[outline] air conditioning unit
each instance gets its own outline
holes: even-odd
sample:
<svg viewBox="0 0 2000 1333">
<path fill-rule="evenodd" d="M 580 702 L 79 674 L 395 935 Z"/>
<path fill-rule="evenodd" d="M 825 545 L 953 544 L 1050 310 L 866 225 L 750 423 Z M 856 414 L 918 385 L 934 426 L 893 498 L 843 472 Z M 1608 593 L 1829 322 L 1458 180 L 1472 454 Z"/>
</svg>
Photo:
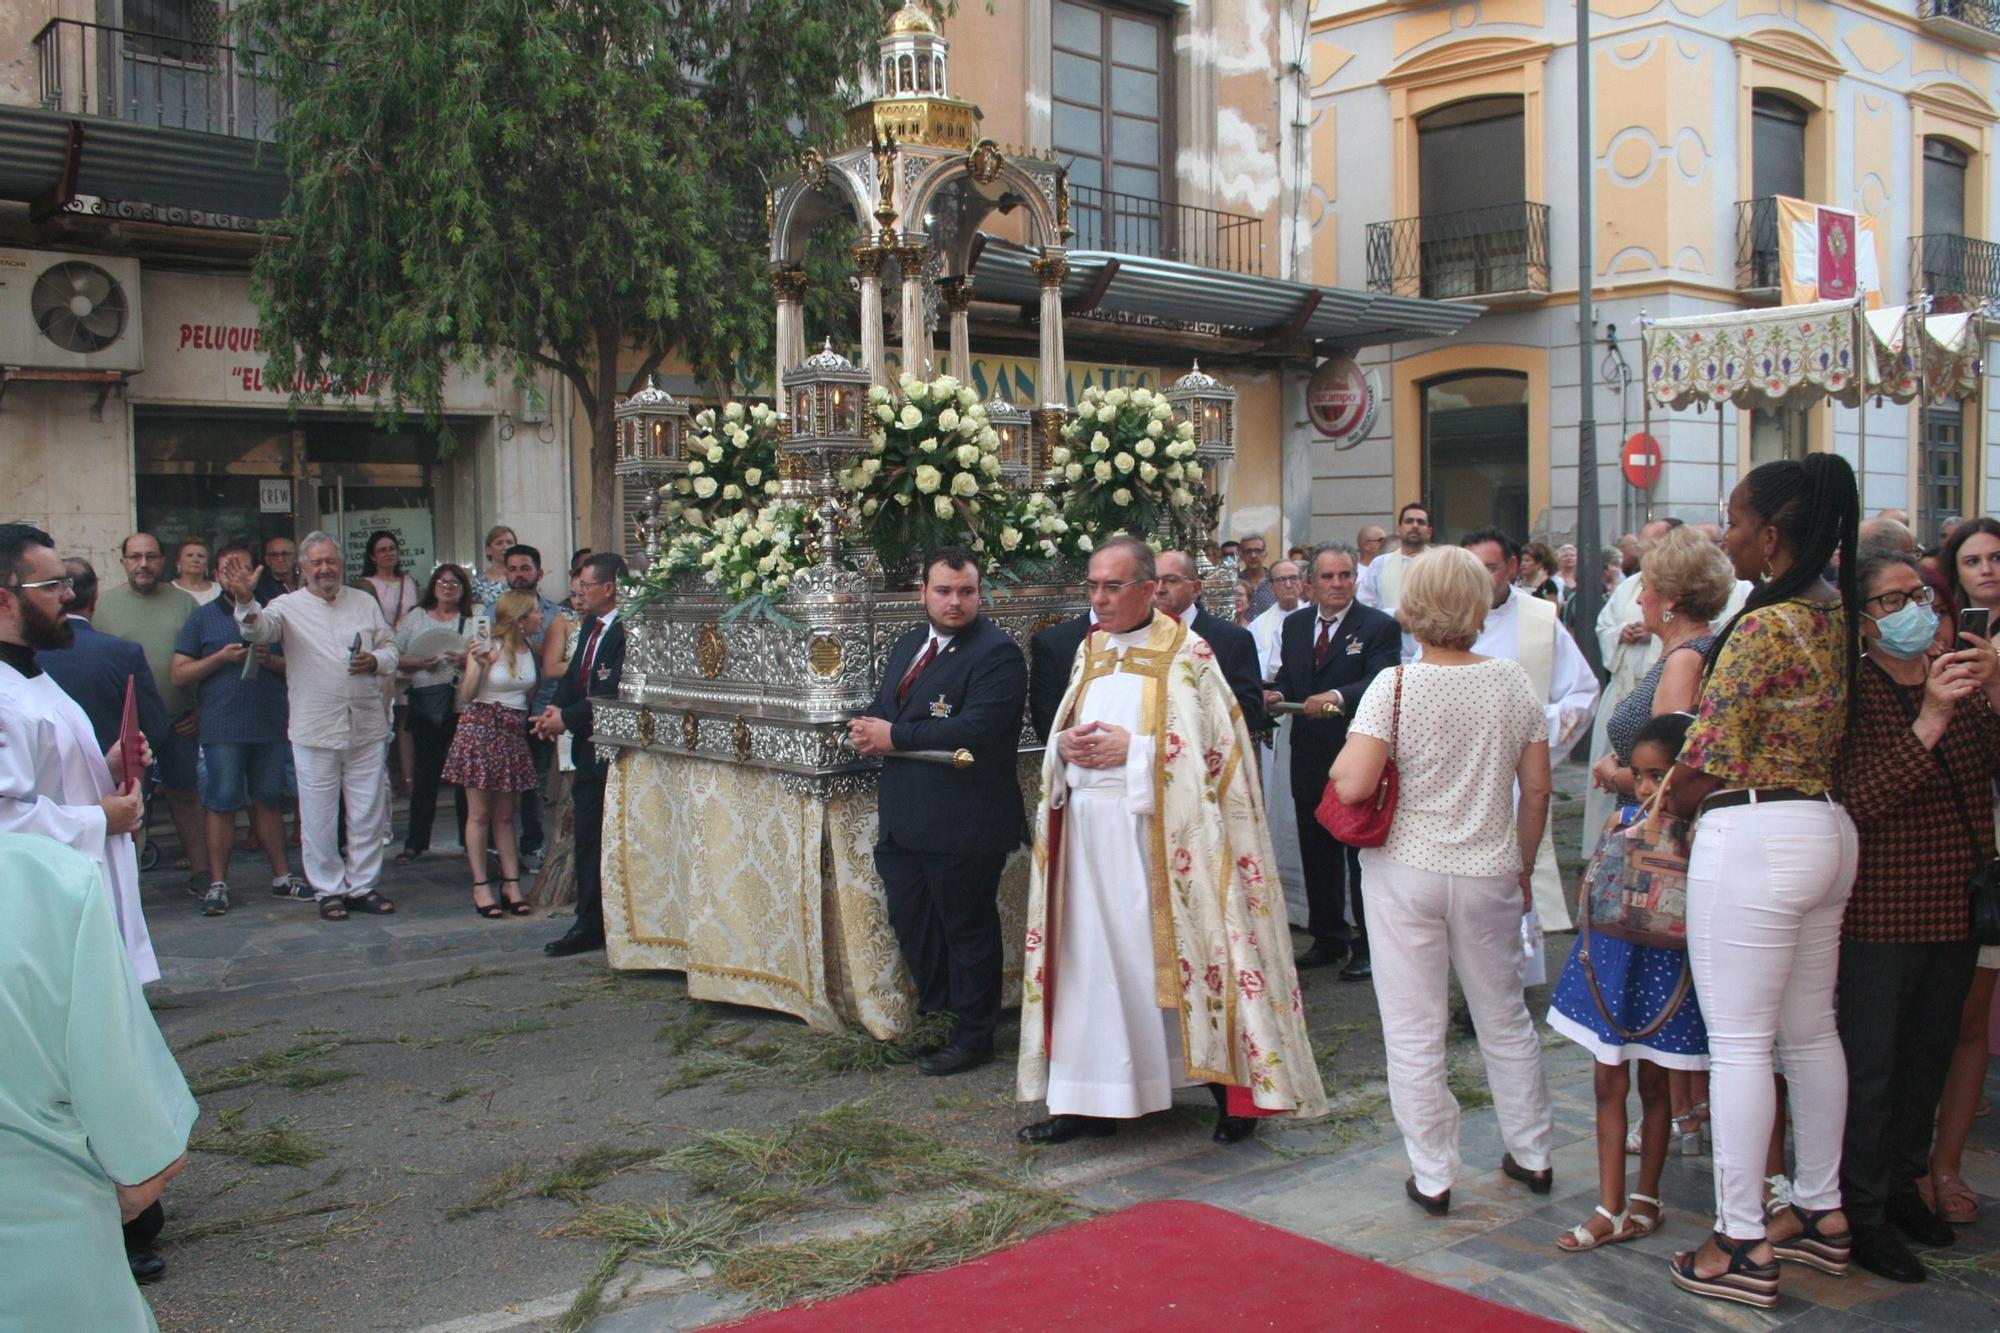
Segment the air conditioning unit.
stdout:
<svg viewBox="0 0 2000 1333">
<path fill-rule="evenodd" d="M 133 258 L 0 248 L 0 368 L 137 372 L 144 370 L 139 261 Z"/>
</svg>

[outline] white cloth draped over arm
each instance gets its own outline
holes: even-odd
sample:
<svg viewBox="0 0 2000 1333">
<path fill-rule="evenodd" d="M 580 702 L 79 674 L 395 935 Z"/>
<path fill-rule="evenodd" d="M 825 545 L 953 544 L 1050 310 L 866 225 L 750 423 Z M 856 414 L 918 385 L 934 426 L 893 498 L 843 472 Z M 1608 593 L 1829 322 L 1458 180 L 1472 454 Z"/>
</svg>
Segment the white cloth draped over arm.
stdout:
<svg viewBox="0 0 2000 1333">
<path fill-rule="evenodd" d="M 34 765 L 37 755 L 58 753 L 53 735 L 27 735 L 27 728 L 45 729 L 48 724 L 40 719 L 0 715 L 0 832 L 32 833 L 48 837 L 99 862 L 104 859 L 107 830 L 105 811 L 98 805 L 63 805 L 39 793 Z"/>
<path fill-rule="evenodd" d="M 1551 673 L 1550 698 L 1547 708 L 1549 743 L 1553 755 L 1565 753 L 1575 742 L 1589 719 L 1600 689 L 1596 676 L 1568 631 L 1559 623 L 1555 626 L 1556 644 Z"/>
</svg>

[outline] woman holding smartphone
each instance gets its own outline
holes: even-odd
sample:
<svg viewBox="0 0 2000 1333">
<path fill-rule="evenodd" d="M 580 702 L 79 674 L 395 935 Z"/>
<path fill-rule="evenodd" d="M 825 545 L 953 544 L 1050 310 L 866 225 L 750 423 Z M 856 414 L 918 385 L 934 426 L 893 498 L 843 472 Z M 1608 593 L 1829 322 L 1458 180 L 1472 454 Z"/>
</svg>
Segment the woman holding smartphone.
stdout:
<svg viewBox="0 0 2000 1333">
<path fill-rule="evenodd" d="M 535 774 L 527 740 L 527 702 L 538 681 L 536 655 L 527 640 L 541 629 L 539 599 L 531 592 L 507 592 L 496 604 L 490 633 L 476 639 L 467 654 L 460 690 L 464 706 L 442 776 L 464 788 L 469 802 L 464 844 L 473 882 L 473 907 L 480 916 L 495 920 L 505 914 L 528 915 L 533 909 L 519 891 L 520 868 L 515 815 L 519 794 L 535 786 Z M 498 894 L 491 893 L 485 854 L 489 835 L 498 855 L 502 877 Z"/>
</svg>

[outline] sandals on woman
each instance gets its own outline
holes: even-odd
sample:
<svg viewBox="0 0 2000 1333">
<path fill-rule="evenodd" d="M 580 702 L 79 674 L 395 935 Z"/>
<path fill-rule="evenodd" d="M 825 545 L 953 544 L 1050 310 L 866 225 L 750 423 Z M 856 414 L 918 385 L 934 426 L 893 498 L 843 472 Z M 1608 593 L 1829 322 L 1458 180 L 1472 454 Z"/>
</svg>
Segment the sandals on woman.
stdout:
<svg viewBox="0 0 2000 1333">
<path fill-rule="evenodd" d="M 503 909 L 497 902 L 485 904 L 479 903 L 476 896 L 477 889 L 490 886 L 490 881 L 473 881 L 472 886 L 474 890 L 473 909 L 480 917 L 488 919 L 500 919 L 504 914 Z"/>
<path fill-rule="evenodd" d="M 1840 1209 L 1807 1210 L 1793 1203 L 1789 1209 L 1800 1221 L 1802 1228 L 1799 1234 L 1786 1240 L 1771 1242 L 1777 1259 L 1804 1264 L 1834 1276 L 1844 1276 L 1848 1270 L 1852 1241 L 1851 1230 L 1828 1234 L 1820 1230 L 1821 1221 Z"/>
<path fill-rule="evenodd" d="M 1924 1203 L 1944 1222 L 1954 1225 L 1967 1225 L 1977 1222 L 1982 1214 L 1978 1195 L 1957 1174 L 1939 1174 L 1918 1179 L 1918 1189 Z"/>
<path fill-rule="evenodd" d="M 1598 1204 L 1594 1210 L 1595 1215 L 1603 1217 L 1611 1224 L 1609 1234 L 1600 1236 L 1590 1231 L 1590 1218 L 1557 1237 L 1556 1247 L 1566 1253 L 1582 1253 L 1599 1247 L 1637 1239 L 1639 1234 L 1630 1230 L 1629 1210 L 1615 1214 Z"/>
<path fill-rule="evenodd" d="M 518 896 L 519 877 L 512 877 L 501 880 L 501 902 L 506 912 L 515 916 L 531 915 L 534 909 L 524 898 Z M 507 896 L 504 887 L 509 884 L 516 885 L 517 896 Z"/>
<path fill-rule="evenodd" d="M 1779 1270 L 1777 1261 L 1759 1265 L 1748 1257 L 1758 1241 L 1734 1242 L 1723 1233 L 1717 1232 L 1711 1236 L 1717 1247 L 1728 1259 L 1728 1265 L 1721 1273 L 1705 1277 L 1698 1274 L 1695 1268 L 1699 1249 L 1677 1253 L 1669 1265 L 1674 1285 L 1694 1294 L 1717 1299 L 1729 1300 L 1765 1309 L 1775 1308 L 1778 1303 Z"/>
</svg>

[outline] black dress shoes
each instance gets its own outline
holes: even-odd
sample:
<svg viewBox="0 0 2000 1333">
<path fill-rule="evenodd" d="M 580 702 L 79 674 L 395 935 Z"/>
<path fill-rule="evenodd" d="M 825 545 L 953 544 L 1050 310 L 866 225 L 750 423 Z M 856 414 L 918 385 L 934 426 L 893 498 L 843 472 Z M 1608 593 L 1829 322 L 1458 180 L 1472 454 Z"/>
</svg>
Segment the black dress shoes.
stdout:
<svg viewBox="0 0 2000 1333">
<path fill-rule="evenodd" d="M 558 939 L 544 945 L 544 955 L 560 958 L 605 949 L 605 938 L 600 932 L 573 928 Z"/>
<path fill-rule="evenodd" d="M 1925 1246 L 1941 1248 L 1955 1244 L 1955 1231 L 1926 1206 L 1913 1184 L 1892 1193 L 1885 1206 L 1885 1214 L 1889 1222 L 1907 1238 Z"/>
<path fill-rule="evenodd" d="M 128 1260 L 133 1279 L 140 1284 L 149 1284 L 162 1280 L 167 1268 L 166 1261 L 156 1253 L 150 1250 L 128 1252 Z"/>
<path fill-rule="evenodd" d="M 1357 956 L 1351 960 L 1338 976 L 1342 982 L 1372 980 L 1372 964 L 1367 956 Z"/>
<path fill-rule="evenodd" d="M 1531 1192 L 1538 1195 L 1551 1194 L 1553 1182 L 1552 1168 L 1545 1168 L 1538 1172 L 1529 1170 L 1518 1163 L 1511 1154 L 1503 1154 L 1501 1166 L 1503 1173 L 1513 1179 L 1527 1185 Z"/>
<path fill-rule="evenodd" d="M 1303 954 L 1296 957 L 1295 966 L 1300 969 L 1307 969 L 1338 965 L 1347 958 L 1346 951 L 1328 947 L 1325 943 L 1316 943 Z"/>
<path fill-rule="evenodd" d="M 1213 1141 L 1220 1144 L 1233 1144 L 1246 1140 L 1254 1135 L 1258 1126 L 1259 1118 L 1246 1116 L 1234 1116 L 1226 1114 L 1219 1114 L 1212 1136 Z"/>
<path fill-rule="evenodd" d="M 947 1076 L 966 1072 L 990 1063 L 994 1057 L 991 1050 L 978 1050 L 962 1047 L 948 1046 L 920 1057 L 917 1062 L 917 1069 L 922 1074 L 932 1076 Z"/>
<path fill-rule="evenodd" d="M 1927 1269 L 1890 1225 L 1856 1231 L 1853 1236 L 1850 1253 L 1851 1260 L 1866 1270 L 1897 1282 L 1914 1283 L 1925 1281 Z"/>
<path fill-rule="evenodd" d="M 1117 1133 L 1117 1121 L 1081 1115 L 1059 1114 L 1047 1120 L 1025 1126 L 1017 1132 L 1017 1138 L 1024 1143 L 1037 1146 L 1061 1144 L 1078 1137 L 1110 1137 Z"/>
<path fill-rule="evenodd" d="M 1435 1196 L 1423 1194 L 1418 1188 L 1413 1177 L 1406 1177 L 1405 1188 L 1406 1196 L 1434 1217 L 1443 1217 L 1448 1213 L 1450 1202 L 1450 1190 Z"/>
</svg>

